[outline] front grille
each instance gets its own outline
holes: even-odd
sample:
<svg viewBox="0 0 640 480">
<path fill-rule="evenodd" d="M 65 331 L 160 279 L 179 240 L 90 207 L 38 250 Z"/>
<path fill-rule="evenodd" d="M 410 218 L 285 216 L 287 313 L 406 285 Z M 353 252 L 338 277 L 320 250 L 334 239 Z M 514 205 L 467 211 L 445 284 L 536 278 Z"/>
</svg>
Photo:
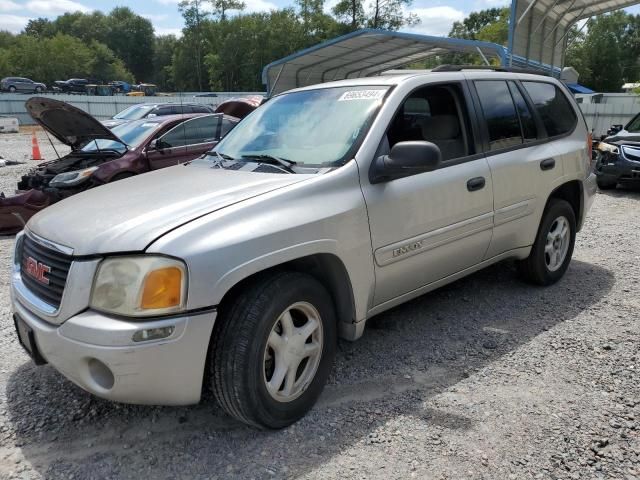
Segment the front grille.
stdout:
<svg viewBox="0 0 640 480">
<path fill-rule="evenodd" d="M 72 260 L 72 256 L 65 254 L 44 246 L 25 235 L 20 247 L 21 269 L 21 277 L 25 286 L 46 303 L 59 308 L 61 301 Z M 42 280 L 38 280 L 38 270 L 42 272 Z M 50 269 L 46 272 L 46 266 Z"/>
</svg>

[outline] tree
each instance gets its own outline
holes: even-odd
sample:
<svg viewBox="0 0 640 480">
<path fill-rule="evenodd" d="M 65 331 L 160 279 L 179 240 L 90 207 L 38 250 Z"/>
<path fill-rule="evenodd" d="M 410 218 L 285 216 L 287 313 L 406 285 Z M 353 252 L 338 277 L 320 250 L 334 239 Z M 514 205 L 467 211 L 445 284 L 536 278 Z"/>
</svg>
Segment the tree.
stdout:
<svg viewBox="0 0 640 480">
<path fill-rule="evenodd" d="M 362 0 L 339 0 L 332 9 L 332 12 L 339 21 L 349 22 L 350 30 L 354 31 L 364 26 L 366 19 Z"/>
<path fill-rule="evenodd" d="M 416 14 L 407 13 L 407 8 L 412 4 L 413 0 L 373 0 L 368 9 L 364 7 L 363 0 L 339 0 L 333 8 L 332 12 L 340 21 L 349 22 L 350 31 L 365 27 L 392 30 L 397 30 L 404 26 L 410 26 L 418 24 L 420 21 Z"/>
<path fill-rule="evenodd" d="M 595 17 L 589 21 L 587 33 L 576 36 L 568 50 L 566 64 L 574 67 L 580 74 L 580 82 L 596 91 L 609 92 L 615 92 L 620 91 L 622 85 L 627 82 L 635 82 L 640 76 L 639 58 L 640 54 L 640 16 L 629 14 L 621 11 Z"/>
<path fill-rule="evenodd" d="M 185 28 L 183 31 L 185 39 L 193 48 L 194 60 L 198 88 L 199 92 L 203 90 L 202 75 L 203 52 L 202 27 L 203 23 L 209 15 L 202 7 L 202 0 L 182 0 L 178 5 L 185 22 Z M 183 57 L 189 53 L 183 51 L 180 55 Z"/>
<path fill-rule="evenodd" d="M 473 12 L 463 20 L 454 22 L 448 37 L 467 39 L 470 40 L 479 40 L 478 35 L 484 29 L 494 24 L 508 19 L 509 8 L 491 8 L 475 12 Z"/>
<path fill-rule="evenodd" d="M 412 0 L 373 0 L 371 11 L 369 15 L 368 24 L 369 28 L 376 28 L 390 30 L 397 30 L 402 27 L 415 25 L 420 22 L 419 18 L 414 13 L 406 13 L 406 8 L 412 4 Z"/>
<path fill-rule="evenodd" d="M 153 62 L 153 69 L 154 71 L 153 82 L 158 85 L 161 90 L 172 90 L 175 86 L 173 80 L 172 62 L 174 52 L 176 48 L 178 41 L 176 37 L 172 35 L 164 35 L 155 37 L 155 42 Z"/>
<path fill-rule="evenodd" d="M 221 21 L 225 21 L 227 12 L 231 10 L 236 10 L 241 11 L 245 9 L 246 5 L 243 1 L 237 0 L 211 0 L 213 11 L 214 16 L 218 17 Z"/>
<path fill-rule="evenodd" d="M 138 81 L 148 81 L 153 75 L 153 52 L 155 40 L 153 27 L 150 21 L 136 14 L 127 7 L 117 7 L 112 10 L 106 18 L 106 36 L 105 43 L 124 63 L 126 67 Z"/>
<path fill-rule="evenodd" d="M 27 24 L 24 30 L 25 34 L 38 38 L 44 38 L 53 36 L 55 33 L 55 28 L 52 22 L 45 18 L 38 18 L 34 19 L 30 19 Z"/>
</svg>

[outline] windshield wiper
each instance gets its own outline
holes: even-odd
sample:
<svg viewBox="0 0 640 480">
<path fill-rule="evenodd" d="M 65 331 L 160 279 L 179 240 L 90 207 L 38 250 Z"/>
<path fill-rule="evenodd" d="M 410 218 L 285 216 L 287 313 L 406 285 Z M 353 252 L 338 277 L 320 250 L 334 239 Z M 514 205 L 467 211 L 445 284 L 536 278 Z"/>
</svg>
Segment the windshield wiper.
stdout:
<svg viewBox="0 0 640 480">
<path fill-rule="evenodd" d="M 222 153 L 219 152 L 215 150 L 210 151 L 204 153 L 205 156 L 214 156 L 220 158 L 218 159 L 227 160 L 236 160 L 236 159 L 229 155 Z"/>
<path fill-rule="evenodd" d="M 285 170 L 290 173 L 296 173 L 292 168 L 292 166 L 296 166 L 297 162 L 279 157 L 271 155 L 265 154 L 257 154 L 255 155 L 242 155 L 242 159 L 257 160 L 261 163 L 263 163 L 282 167 Z"/>
</svg>

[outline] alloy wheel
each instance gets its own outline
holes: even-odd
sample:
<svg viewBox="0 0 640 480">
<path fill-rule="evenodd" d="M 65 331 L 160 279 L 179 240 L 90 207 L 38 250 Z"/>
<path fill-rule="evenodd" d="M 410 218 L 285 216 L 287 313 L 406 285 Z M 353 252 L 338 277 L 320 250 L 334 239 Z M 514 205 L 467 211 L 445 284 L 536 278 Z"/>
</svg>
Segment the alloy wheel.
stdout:
<svg viewBox="0 0 640 480">
<path fill-rule="evenodd" d="M 301 396 L 313 380 L 321 360 L 323 347 L 323 327 L 319 312 L 314 306 L 307 302 L 297 302 L 287 308 L 276 320 L 270 332 L 264 354 L 263 377 L 267 391 L 274 400 L 281 402 L 290 402 Z"/>
<path fill-rule="evenodd" d="M 546 238 L 545 249 L 545 262 L 548 270 L 553 272 L 558 270 L 563 264 L 569 249 L 571 233 L 569 221 L 563 216 L 559 216 L 552 224 Z"/>
</svg>

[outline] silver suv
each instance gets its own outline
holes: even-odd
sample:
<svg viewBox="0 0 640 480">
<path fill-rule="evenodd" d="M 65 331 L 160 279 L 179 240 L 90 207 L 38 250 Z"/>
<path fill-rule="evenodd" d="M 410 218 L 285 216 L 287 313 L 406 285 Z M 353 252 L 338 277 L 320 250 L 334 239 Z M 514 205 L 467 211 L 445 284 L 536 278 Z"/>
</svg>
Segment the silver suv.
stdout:
<svg viewBox="0 0 640 480">
<path fill-rule="evenodd" d="M 204 384 L 210 384 L 219 404 L 231 415 L 258 428 L 280 428 L 304 416 L 320 395 L 333 363 L 338 337 L 354 341 L 362 335 L 368 318 L 505 258 L 517 260 L 524 278 L 537 285 L 551 285 L 563 276 L 571 259 L 575 238 L 596 193 L 587 127 L 575 102 L 560 81 L 538 75 L 484 71 L 448 71 L 340 81 L 299 89 L 275 96 L 240 123 L 213 151 L 195 161 L 93 189 L 53 205 L 31 219 L 17 239 L 12 285 L 13 305 L 19 340 L 37 363 L 48 362 L 83 389 L 104 398 L 129 403 L 181 405 L 199 402 Z"/>
</svg>

